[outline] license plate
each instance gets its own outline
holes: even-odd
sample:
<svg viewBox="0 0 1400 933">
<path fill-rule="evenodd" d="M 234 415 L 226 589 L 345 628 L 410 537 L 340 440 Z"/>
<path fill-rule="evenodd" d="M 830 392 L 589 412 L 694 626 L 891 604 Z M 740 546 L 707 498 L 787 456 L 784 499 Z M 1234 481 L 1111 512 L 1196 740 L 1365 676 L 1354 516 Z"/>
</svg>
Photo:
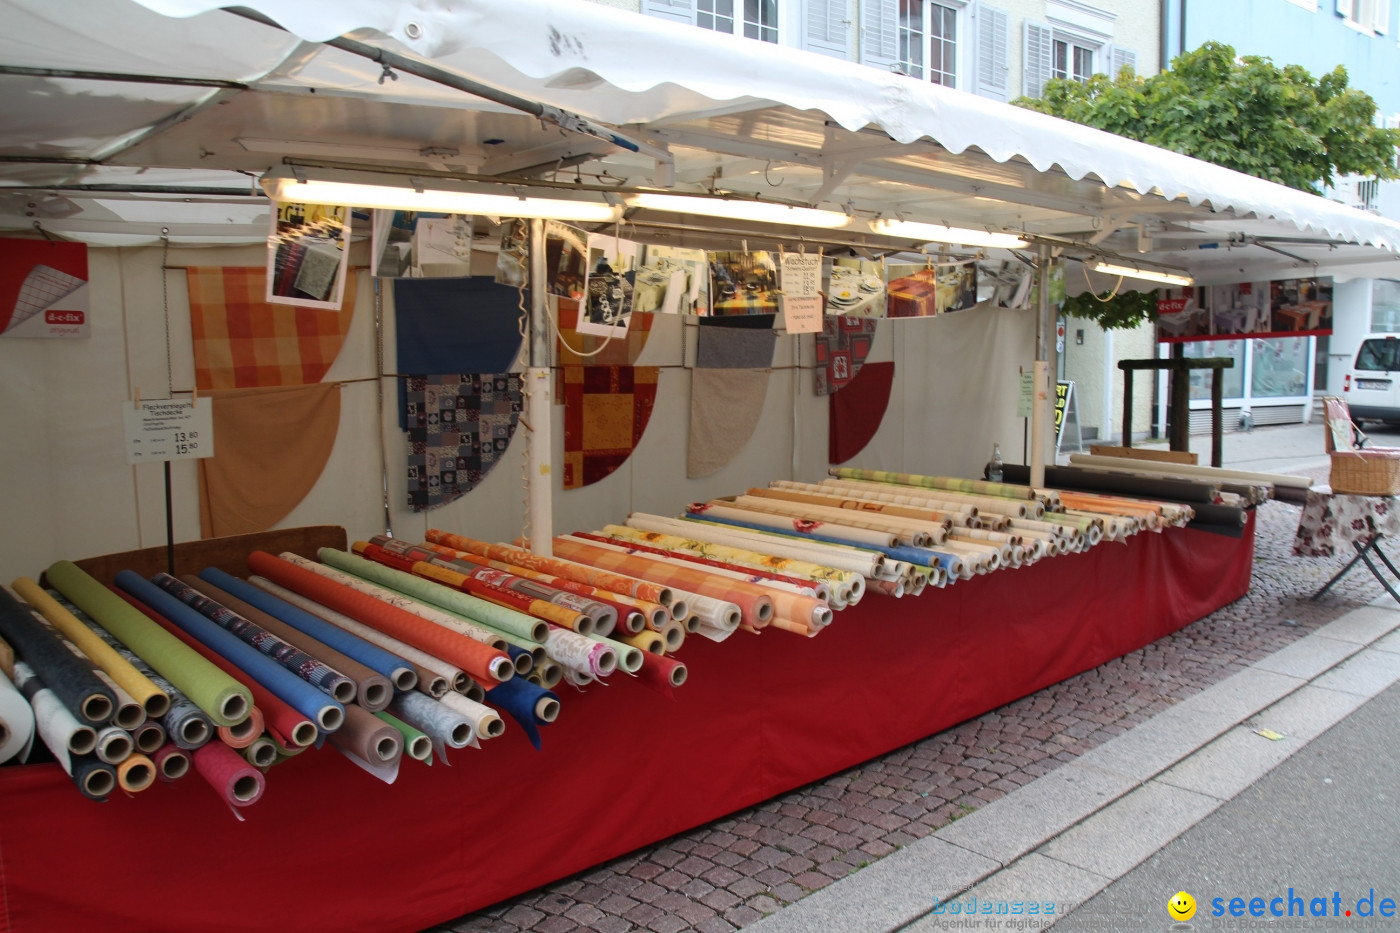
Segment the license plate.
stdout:
<svg viewBox="0 0 1400 933">
<path fill-rule="evenodd" d="M 1364 379 L 1359 379 L 1357 382 L 1358 389 L 1367 390 L 1389 390 L 1392 383 L 1388 380 Z"/>
</svg>

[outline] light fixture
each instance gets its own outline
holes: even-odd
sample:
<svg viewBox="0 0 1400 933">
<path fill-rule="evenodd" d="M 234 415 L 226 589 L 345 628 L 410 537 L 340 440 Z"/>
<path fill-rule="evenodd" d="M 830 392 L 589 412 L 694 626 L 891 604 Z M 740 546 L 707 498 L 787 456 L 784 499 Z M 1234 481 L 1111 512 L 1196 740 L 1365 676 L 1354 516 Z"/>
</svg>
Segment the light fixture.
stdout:
<svg viewBox="0 0 1400 933">
<path fill-rule="evenodd" d="M 889 236 L 903 237 L 924 242 L 933 242 L 990 248 L 1025 249 L 1029 242 L 1015 234 L 1003 233 L 918 222 L 882 218 L 870 222 L 869 227 L 873 233 Z"/>
<path fill-rule="evenodd" d="M 846 213 L 748 199 L 644 193 L 622 195 L 629 207 L 768 224 L 784 224 L 796 226 L 832 229 L 848 226 L 851 219 Z"/>
<path fill-rule="evenodd" d="M 421 178 L 365 172 L 329 172 L 279 168 L 265 175 L 259 180 L 265 192 L 275 201 L 328 205 L 526 218 L 538 218 L 601 223 L 619 220 L 625 208 L 620 204 L 610 204 L 601 200 L 551 196 L 540 197 L 506 185 L 488 185 L 435 178 Z"/>
<path fill-rule="evenodd" d="M 1130 277 L 1171 285 L 1186 287 L 1193 285 L 1193 278 L 1187 275 L 1171 273 L 1162 270 L 1148 269 L 1133 266 L 1117 265 L 1099 261 L 1093 267 L 1093 271 L 1103 274 Z"/>
</svg>

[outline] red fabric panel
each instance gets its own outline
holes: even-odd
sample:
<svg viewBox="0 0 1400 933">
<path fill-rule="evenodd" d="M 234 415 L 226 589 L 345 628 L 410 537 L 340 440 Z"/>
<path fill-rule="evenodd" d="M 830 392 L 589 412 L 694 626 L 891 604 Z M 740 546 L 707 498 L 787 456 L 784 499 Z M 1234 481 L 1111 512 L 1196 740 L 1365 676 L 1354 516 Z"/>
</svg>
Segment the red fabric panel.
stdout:
<svg viewBox="0 0 1400 933">
<path fill-rule="evenodd" d="M 812 640 L 774 631 L 733 637 L 722 645 L 691 638 L 683 652 L 691 675 L 672 703 L 619 674 L 609 687 L 564 693 L 562 716 L 544 732 L 543 752 L 535 752 L 518 729 L 429 768 L 407 761 L 395 786 L 385 786 L 328 749 L 310 751 L 270 770 L 265 795 L 238 823 L 211 788 L 194 776 L 100 805 L 84 799 L 55 765 L 0 768 L 0 912 L 15 933 L 241 931 L 268 921 L 283 929 L 354 931 L 418 930 L 541 885 L 906 744 L 1143 646 L 1246 594 L 1253 564 L 1254 517 L 1240 540 L 1187 529 L 1145 535 L 898 601 L 871 594 Z M 275 906 L 228 903 L 229 886 L 254 869 L 264 878 L 295 879 L 296 897 L 279 897 Z M 103 870 L 76 872 L 73 859 L 107 852 Z M 680 789 L 674 793 L 617 794 L 617 787 Z M 151 878 L 159 878 L 160 897 L 150 897 Z"/>
<path fill-rule="evenodd" d="M 829 396 L 829 463 L 836 464 L 845 463 L 863 450 L 878 430 L 888 408 L 895 366 L 892 361 L 865 364 L 847 386 L 839 392 Z"/>
</svg>

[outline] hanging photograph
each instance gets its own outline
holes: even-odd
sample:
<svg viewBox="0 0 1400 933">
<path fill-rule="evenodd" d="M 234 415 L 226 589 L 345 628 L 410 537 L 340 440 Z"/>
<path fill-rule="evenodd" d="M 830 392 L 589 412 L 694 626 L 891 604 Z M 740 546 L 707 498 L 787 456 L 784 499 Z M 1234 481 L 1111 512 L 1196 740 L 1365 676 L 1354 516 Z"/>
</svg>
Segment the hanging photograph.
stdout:
<svg viewBox="0 0 1400 933">
<path fill-rule="evenodd" d="M 587 275 L 588 249 L 588 234 L 580 229 L 559 221 L 546 221 L 544 225 L 546 260 L 545 264 L 546 286 L 549 294 L 581 300 Z"/>
<path fill-rule="evenodd" d="M 1332 333 L 1333 283 L 1331 276 L 1268 282 L 1249 282 L 1214 286 L 1164 289 L 1158 291 L 1157 338 L 1159 342 L 1227 340 L 1241 337 L 1323 336 Z"/>
<path fill-rule="evenodd" d="M 7 238 L 3 240 L 3 258 L 0 262 L 0 336 L 11 338 L 82 338 L 89 336 L 88 249 L 86 244 L 56 241 Z"/>
<path fill-rule="evenodd" d="M 521 219 L 504 219 L 501 226 L 501 240 L 498 254 L 495 281 L 499 284 L 522 288 L 527 284 L 529 261 L 529 223 Z"/>
<path fill-rule="evenodd" d="M 886 261 L 887 286 L 887 317 L 920 317 L 969 309 L 977 304 L 977 267 L 975 262 L 943 263 L 893 263 Z"/>
<path fill-rule="evenodd" d="M 709 252 L 711 314 L 718 316 L 761 314 L 775 314 L 779 311 L 777 269 L 773 255 L 766 251 L 748 252 Z"/>
<path fill-rule="evenodd" d="M 701 314 L 708 306 L 709 278 L 706 251 L 665 246 L 642 245 L 639 257 L 639 267 L 635 278 L 632 309 L 634 313 Z"/>
<path fill-rule="evenodd" d="M 632 311 L 632 301 L 641 246 L 636 242 L 605 234 L 591 234 L 588 238 L 588 261 L 584 286 L 584 302 L 577 327 L 579 333 L 605 336 L 625 334 Z"/>
<path fill-rule="evenodd" d="M 473 221 L 471 216 L 458 214 L 436 215 L 419 214 L 415 221 L 412 248 L 413 276 L 424 278 L 463 277 L 471 275 L 471 261 Z"/>
<path fill-rule="evenodd" d="M 268 302 L 334 310 L 341 309 L 348 265 L 350 224 L 348 207 L 312 205 L 288 202 L 277 204 L 273 214 L 268 253 Z"/>
<path fill-rule="evenodd" d="M 852 317 L 881 318 L 886 315 L 886 289 L 882 264 L 878 262 L 856 258 L 843 258 L 832 260 L 828 278 L 827 301 L 827 314 Z"/>
</svg>

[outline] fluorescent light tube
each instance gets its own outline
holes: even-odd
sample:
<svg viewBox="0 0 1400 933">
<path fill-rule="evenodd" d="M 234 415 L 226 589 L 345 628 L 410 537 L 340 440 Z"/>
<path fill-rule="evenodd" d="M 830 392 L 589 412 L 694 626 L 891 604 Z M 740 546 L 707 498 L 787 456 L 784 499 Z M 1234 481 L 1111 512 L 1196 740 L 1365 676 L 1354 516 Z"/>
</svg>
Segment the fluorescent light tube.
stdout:
<svg viewBox="0 0 1400 933">
<path fill-rule="evenodd" d="M 629 207 L 763 223 L 832 229 L 848 226 L 851 218 L 843 212 L 829 211 L 754 200 L 662 194 L 640 193 L 623 196 Z"/>
<path fill-rule="evenodd" d="M 1014 234 L 993 232 L 934 224 L 893 219 L 879 219 L 870 222 L 869 227 L 873 233 L 889 236 L 902 237 L 927 242 L 936 242 L 989 248 L 1022 249 L 1028 247 L 1028 241 Z"/>
<path fill-rule="evenodd" d="M 1101 274 L 1122 276 L 1136 278 L 1170 285 L 1183 286 L 1191 286 L 1194 280 L 1190 276 L 1170 273 L 1164 271 L 1127 266 L 1114 265 L 1109 263 L 1100 262 L 1094 265 L 1093 270 Z"/>
</svg>

